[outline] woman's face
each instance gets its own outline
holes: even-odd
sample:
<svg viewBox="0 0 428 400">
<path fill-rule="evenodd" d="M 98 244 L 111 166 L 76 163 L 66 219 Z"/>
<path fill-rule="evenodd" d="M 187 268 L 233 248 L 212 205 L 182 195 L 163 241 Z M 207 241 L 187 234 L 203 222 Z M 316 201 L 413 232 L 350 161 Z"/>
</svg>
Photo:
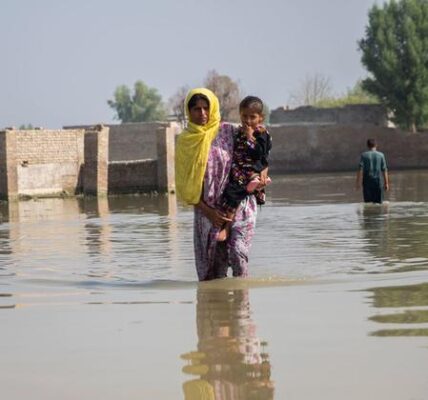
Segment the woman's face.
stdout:
<svg viewBox="0 0 428 400">
<path fill-rule="evenodd" d="M 189 110 L 189 118 L 192 123 L 199 125 L 205 125 L 208 123 L 209 117 L 209 106 L 208 102 L 202 99 L 199 99 L 194 106 L 190 109 Z"/>
</svg>

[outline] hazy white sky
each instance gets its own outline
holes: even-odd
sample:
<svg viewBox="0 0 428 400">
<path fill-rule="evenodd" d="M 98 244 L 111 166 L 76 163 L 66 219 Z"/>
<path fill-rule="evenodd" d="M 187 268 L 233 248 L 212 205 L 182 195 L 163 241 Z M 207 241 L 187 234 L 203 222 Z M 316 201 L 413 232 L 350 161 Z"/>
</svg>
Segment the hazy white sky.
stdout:
<svg viewBox="0 0 428 400">
<path fill-rule="evenodd" d="M 255 94 L 264 99 L 271 109 L 287 103 L 289 97 L 306 75 L 321 73 L 330 77 L 336 92 L 343 92 L 366 74 L 360 62 L 360 54 L 357 50 L 357 41 L 363 36 L 369 9 L 376 0 L 109 0 L 2 0 L 0 12 L 0 128 L 27 123 L 48 128 L 56 128 L 69 124 L 112 122 L 114 113 L 106 103 L 119 84 L 131 85 L 138 79 L 158 89 L 165 101 L 182 85 L 199 86 L 209 70 L 214 69 L 239 81 L 246 94 Z"/>
</svg>

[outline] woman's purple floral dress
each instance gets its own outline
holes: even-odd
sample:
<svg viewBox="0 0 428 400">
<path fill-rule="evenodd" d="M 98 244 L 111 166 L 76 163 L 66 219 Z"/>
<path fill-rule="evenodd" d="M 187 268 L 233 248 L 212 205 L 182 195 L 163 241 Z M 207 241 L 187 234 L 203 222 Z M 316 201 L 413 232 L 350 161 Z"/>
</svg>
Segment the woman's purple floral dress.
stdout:
<svg viewBox="0 0 428 400">
<path fill-rule="evenodd" d="M 231 226 L 229 238 L 224 242 L 217 242 L 219 229 L 212 226 L 211 222 L 205 217 L 199 209 L 195 208 L 194 215 L 194 242 L 195 260 L 198 277 L 200 281 L 226 277 L 228 268 L 232 268 L 233 276 L 247 277 L 248 273 L 248 256 L 255 228 L 257 209 L 256 199 L 254 195 L 249 195 L 241 203 L 236 211 L 234 221 Z M 221 197 L 229 178 L 233 154 L 234 128 L 228 124 L 222 124 L 217 135 L 211 146 L 204 181 L 204 189 L 203 198 L 207 205 L 220 208 Z"/>
</svg>

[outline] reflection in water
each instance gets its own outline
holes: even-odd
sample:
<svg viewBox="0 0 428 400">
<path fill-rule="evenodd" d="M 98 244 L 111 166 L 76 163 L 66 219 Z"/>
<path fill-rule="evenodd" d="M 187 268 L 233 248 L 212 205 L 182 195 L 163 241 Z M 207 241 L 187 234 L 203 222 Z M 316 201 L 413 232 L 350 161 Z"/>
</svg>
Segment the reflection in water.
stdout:
<svg viewBox="0 0 428 400">
<path fill-rule="evenodd" d="M 428 211 L 426 205 L 410 204 L 401 204 L 365 205 L 362 210 L 360 221 L 361 225 L 367 245 L 364 247 L 388 269 L 378 272 L 390 272 L 388 273 L 415 271 L 428 269 Z"/>
<path fill-rule="evenodd" d="M 274 393 L 274 387 L 271 377 L 271 367 L 268 355 L 265 350 L 266 343 L 260 341 L 256 334 L 256 327 L 251 318 L 248 289 L 230 290 L 205 288 L 201 285 L 198 289 L 197 296 L 197 325 L 198 341 L 197 350 L 186 353 L 180 356 L 189 363 L 183 368 L 184 372 L 198 377 L 187 381 L 183 385 L 185 400 L 250 400 L 254 399 L 265 400 L 273 399 Z"/>
<path fill-rule="evenodd" d="M 164 264 L 168 256 L 174 264 L 179 257 L 178 240 L 178 226 L 176 218 L 177 208 L 175 195 L 142 195 L 140 196 L 113 196 L 108 198 L 94 199 L 86 199 L 81 202 L 81 211 L 86 214 L 87 218 L 85 225 L 86 237 L 86 245 L 89 255 L 93 260 L 93 264 L 108 265 L 124 261 L 133 269 L 145 269 L 147 262 L 154 262 L 149 268 L 159 268 L 159 264 Z M 93 277 L 102 276 L 113 276 L 111 268 L 109 271 L 91 271 L 89 275 Z M 132 259 L 136 260 L 132 265 L 128 262 Z"/>
<path fill-rule="evenodd" d="M 369 204 L 363 206 L 361 220 L 361 224 L 366 238 L 369 242 L 369 247 L 374 254 L 381 257 L 388 253 L 391 250 L 388 244 L 389 236 L 388 238 L 389 218 L 389 205 L 388 203 L 380 205 L 373 205 Z"/>
<path fill-rule="evenodd" d="M 383 337 L 404 336 L 428 336 L 428 329 L 420 328 L 418 329 L 390 329 L 380 330 L 372 333 L 371 335 L 374 336 Z"/>
<path fill-rule="evenodd" d="M 413 285 L 386 287 L 380 287 L 367 290 L 373 293 L 372 299 L 374 308 L 391 308 L 416 307 L 424 307 L 428 306 L 428 283 L 422 283 Z M 380 323 L 405 324 L 421 324 L 428 323 L 428 310 L 422 309 L 411 309 L 393 313 L 375 315 L 369 318 L 372 321 Z M 372 336 L 428 336 L 428 328 L 425 327 L 407 328 L 398 327 L 393 329 L 383 329 L 371 333 Z"/>
<path fill-rule="evenodd" d="M 10 255 L 12 252 L 10 245 L 10 240 L 9 229 L 8 229 L 0 224 L 0 260 L 2 255 Z M 1 265 L 0 266 L 0 270 L 3 269 Z"/>
<path fill-rule="evenodd" d="M 85 279 L 95 279 L 99 282 L 152 280 L 164 278 L 171 266 L 184 265 L 182 258 L 188 259 L 193 254 L 186 250 L 185 255 L 180 244 L 187 239 L 179 237 L 174 196 L 143 196 L 132 196 L 73 198 L 50 198 L 0 203 L 0 278 L 8 279 L 7 283 L 16 294 L 16 285 L 30 281 L 50 284 L 59 283 L 72 285 Z M 187 273 L 193 277 L 193 270 Z"/>
<path fill-rule="evenodd" d="M 8 202 L 4 201 L 0 201 L 0 224 L 10 221 L 16 220 L 18 219 L 19 211 L 19 203 L 15 201 Z"/>
<path fill-rule="evenodd" d="M 376 322 L 385 323 L 428 323 L 428 310 L 408 310 L 404 312 L 397 314 L 377 315 L 370 318 L 369 319 Z"/>
<path fill-rule="evenodd" d="M 428 171 L 424 170 L 416 170 L 412 171 L 404 171 L 396 172 L 389 178 L 392 180 L 391 189 L 389 195 L 389 199 L 391 202 L 402 201 L 407 201 L 410 199 L 417 202 L 422 201 L 426 201 L 428 197 Z"/>
<path fill-rule="evenodd" d="M 109 221 L 109 205 L 107 197 L 103 197 L 84 199 L 81 204 L 81 210 L 86 214 L 87 218 L 85 224 L 86 238 L 85 242 L 87 246 L 89 256 L 94 256 L 95 261 L 100 261 L 99 256 L 102 255 L 109 255 L 111 250 L 111 225 Z"/>
<path fill-rule="evenodd" d="M 177 213 L 177 202 L 174 194 L 167 195 L 163 194 L 154 195 L 150 194 L 143 194 L 139 195 L 132 195 L 112 196 L 108 197 L 108 205 L 111 213 L 151 213 L 163 216 L 175 217 Z"/>
<path fill-rule="evenodd" d="M 393 307 L 405 307 L 424 306 L 428 306 L 428 283 L 421 283 L 421 284 L 401 286 L 385 287 L 381 287 L 369 289 L 369 292 L 373 292 L 373 305 L 378 308 Z"/>
</svg>

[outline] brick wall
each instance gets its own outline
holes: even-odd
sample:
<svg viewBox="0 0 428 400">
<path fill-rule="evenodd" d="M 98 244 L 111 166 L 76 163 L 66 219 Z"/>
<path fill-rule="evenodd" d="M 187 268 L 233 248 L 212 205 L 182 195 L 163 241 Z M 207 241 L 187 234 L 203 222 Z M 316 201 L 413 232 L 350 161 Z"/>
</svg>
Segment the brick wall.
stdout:
<svg viewBox="0 0 428 400">
<path fill-rule="evenodd" d="M 84 161 L 83 146 L 84 130 L 9 130 L 1 133 L 0 153 L 7 153 L 7 165 L 8 171 L 6 175 L 1 167 L 0 176 L 1 185 L 0 190 L 3 197 L 8 197 L 5 193 L 9 192 L 9 197 L 18 195 L 48 195 L 64 193 L 73 194 L 79 189 L 83 162 Z M 5 179 L 8 186 L 5 191 L 4 185 Z"/>
<path fill-rule="evenodd" d="M 144 192 L 156 190 L 162 192 L 170 192 L 175 190 L 174 162 L 175 146 L 175 137 L 181 130 L 179 124 L 172 122 L 150 122 L 146 123 L 130 123 L 114 125 L 106 125 L 109 129 L 108 161 L 108 193 L 127 193 Z M 68 126 L 64 129 L 84 128 L 87 132 L 95 127 L 90 125 L 83 126 Z"/>
<path fill-rule="evenodd" d="M 138 123 L 112 124 L 104 126 L 109 127 L 109 162 L 122 161 L 129 161 L 151 159 L 158 159 L 157 146 L 157 133 L 160 128 L 171 129 L 177 134 L 180 132 L 180 126 L 174 122 L 142 122 Z M 88 125 L 77 125 L 73 126 L 67 126 L 63 129 L 90 129 L 94 126 Z"/>
<path fill-rule="evenodd" d="M 16 130 L 16 137 L 17 144 L 16 153 L 16 158 L 19 163 L 26 162 L 30 165 L 39 164 L 44 164 L 78 163 L 83 161 L 83 130 Z"/>
<path fill-rule="evenodd" d="M 174 139 L 179 127 L 174 123 L 149 123 L 137 124 L 113 125 L 111 129 L 107 126 L 98 125 L 60 130 L 11 130 L 0 132 L 0 167 L 0 196 L 10 199 L 21 195 L 38 196 L 46 196 L 82 193 L 97 196 L 108 193 L 128 193 L 154 191 L 167 192 L 174 192 Z M 117 160 L 109 162 L 110 149 Z"/>
</svg>

